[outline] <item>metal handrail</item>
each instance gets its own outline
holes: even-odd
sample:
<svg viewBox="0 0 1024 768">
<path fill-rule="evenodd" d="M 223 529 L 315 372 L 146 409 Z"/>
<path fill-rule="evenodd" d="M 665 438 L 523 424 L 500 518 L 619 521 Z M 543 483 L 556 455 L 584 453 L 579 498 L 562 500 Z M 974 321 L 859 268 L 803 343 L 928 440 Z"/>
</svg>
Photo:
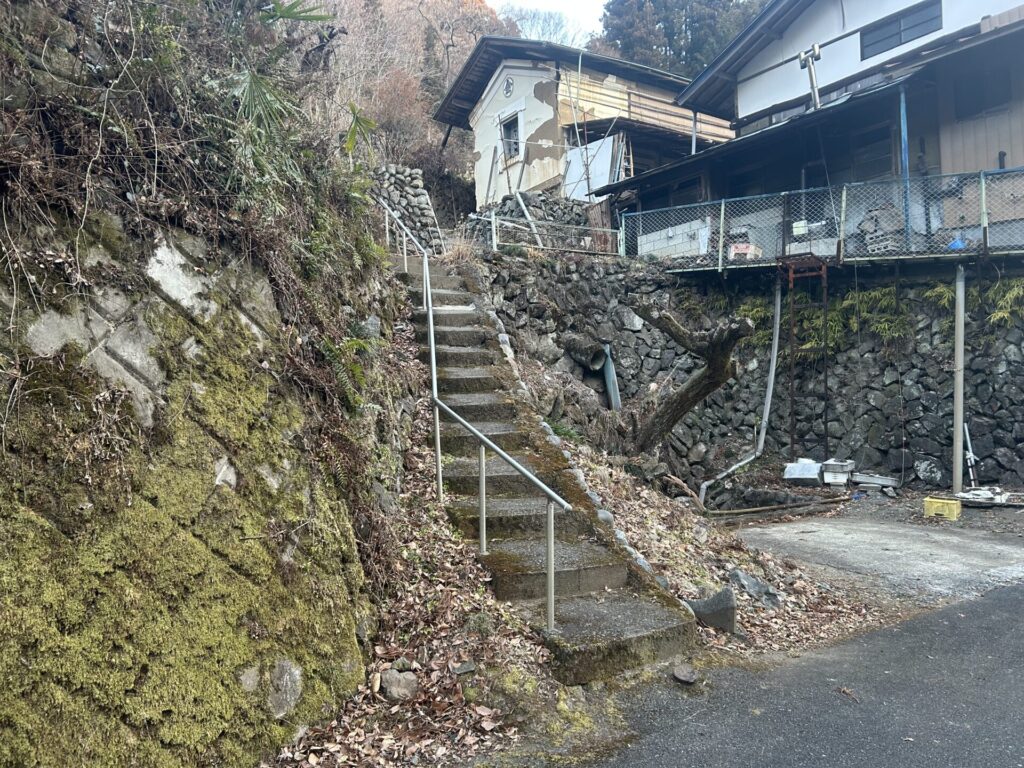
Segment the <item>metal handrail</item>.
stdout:
<svg viewBox="0 0 1024 768">
<path fill-rule="evenodd" d="M 490 450 L 547 497 L 546 534 L 546 574 L 547 588 L 546 623 L 548 631 L 555 631 L 554 608 L 554 517 L 556 504 L 566 512 L 573 510 L 571 505 L 454 410 L 439 397 L 438 386 L 432 295 L 429 266 L 429 252 L 408 229 L 396 212 L 382 200 L 375 198 L 377 202 L 394 221 L 403 234 L 403 246 L 410 240 L 422 256 L 423 272 L 423 307 L 427 316 L 429 356 L 434 435 L 435 467 L 438 500 L 444 504 L 443 477 L 441 454 L 440 415 L 442 410 L 479 442 L 479 512 L 480 554 L 487 555 L 486 512 L 486 451 Z"/>
</svg>

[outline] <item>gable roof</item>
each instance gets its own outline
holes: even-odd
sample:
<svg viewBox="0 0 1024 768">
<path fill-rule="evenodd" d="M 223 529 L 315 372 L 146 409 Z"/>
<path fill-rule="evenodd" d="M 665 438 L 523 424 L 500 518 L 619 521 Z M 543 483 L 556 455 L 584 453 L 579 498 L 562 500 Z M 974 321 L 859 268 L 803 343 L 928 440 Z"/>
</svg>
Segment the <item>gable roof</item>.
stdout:
<svg viewBox="0 0 1024 768">
<path fill-rule="evenodd" d="M 728 45 L 677 97 L 677 104 L 727 120 L 735 120 L 737 116 L 735 98 L 736 77 L 745 65 L 769 44 L 778 39 L 786 28 L 816 0 L 769 0 L 760 13 Z"/>
<path fill-rule="evenodd" d="M 433 118 L 439 122 L 470 130 L 469 115 L 479 100 L 498 67 L 507 59 L 538 61 L 552 61 L 579 66 L 581 59 L 584 67 L 652 86 L 676 92 L 688 85 L 690 81 L 684 77 L 643 65 L 549 42 L 497 36 L 485 36 L 480 39 L 434 114 Z"/>
</svg>

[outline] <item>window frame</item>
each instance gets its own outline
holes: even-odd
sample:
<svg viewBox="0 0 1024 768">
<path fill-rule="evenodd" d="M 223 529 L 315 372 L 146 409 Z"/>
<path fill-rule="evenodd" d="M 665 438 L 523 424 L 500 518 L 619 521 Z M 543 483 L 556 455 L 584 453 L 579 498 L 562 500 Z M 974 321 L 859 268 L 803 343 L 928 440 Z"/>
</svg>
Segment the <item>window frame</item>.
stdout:
<svg viewBox="0 0 1024 768">
<path fill-rule="evenodd" d="M 506 164 L 510 164 L 518 161 L 522 158 L 524 145 L 522 135 L 522 129 L 521 110 L 516 112 L 499 117 L 498 124 L 499 136 L 499 140 L 501 144 L 502 155 Z M 513 154 L 508 152 L 510 140 L 507 139 L 505 133 L 506 125 L 515 125 L 516 138 L 515 139 L 515 153 Z"/>
<path fill-rule="evenodd" d="M 860 51 L 861 61 L 875 57 L 942 29 L 943 25 L 943 15 L 942 0 L 927 0 L 900 11 L 860 29 Z M 917 13 L 934 10 L 934 16 L 926 16 L 912 25 L 905 26 L 906 21 L 913 20 Z M 865 40 L 865 36 L 870 36 L 891 27 L 894 29 L 875 40 Z"/>
</svg>

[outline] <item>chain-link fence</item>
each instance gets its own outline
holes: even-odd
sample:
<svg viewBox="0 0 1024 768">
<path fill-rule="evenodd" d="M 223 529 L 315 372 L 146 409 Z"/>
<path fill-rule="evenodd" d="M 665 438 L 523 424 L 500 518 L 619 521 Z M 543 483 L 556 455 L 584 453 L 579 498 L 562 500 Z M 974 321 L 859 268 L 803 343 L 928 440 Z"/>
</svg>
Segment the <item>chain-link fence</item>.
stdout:
<svg viewBox="0 0 1024 768">
<path fill-rule="evenodd" d="M 993 252 L 1008 252 L 1024 250 L 1024 170 L 1015 170 L 985 173 L 986 222 L 988 249 Z"/>
<path fill-rule="evenodd" d="M 627 214 L 623 217 L 622 238 L 626 255 L 667 259 L 678 269 L 693 270 L 721 269 L 770 265 L 784 258 L 812 255 L 835 261 L 863 261 L 894 258 L 950 256 L 995 252 L 1024 251 L 1024 168 L 1006 171 L 897 179 L 733 199 Z"/>
<path fill-rule="evenodd" d="M 542 221 L 496 217 L 482 220 L 491 225 L 493 245 L 497 248 L 504 246 L 517 246 L 565 252 L 576 252 L 600 254 L 619 254 L 619 230 L 603 228 L 586 225 L 573 225 Z"/>
</svg>

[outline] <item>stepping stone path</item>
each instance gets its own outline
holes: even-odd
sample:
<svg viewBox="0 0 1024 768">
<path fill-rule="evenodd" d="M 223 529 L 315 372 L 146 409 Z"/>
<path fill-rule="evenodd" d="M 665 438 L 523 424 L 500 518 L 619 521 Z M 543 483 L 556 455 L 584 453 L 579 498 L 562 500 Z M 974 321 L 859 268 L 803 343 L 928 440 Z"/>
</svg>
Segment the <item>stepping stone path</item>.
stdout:
<svg viewBox="0 0 1024 768">
<path fill-rule="evenodd" d="M 685 653 L 696 638 L 694 615 L 656 585 L 614 541 L 610 527 L 598 525 L 595 507 L 573 476 L 565 456 L 544 435 L 535 414 L 526 413 L 509 394 L 517 384 L 498 344 L 496 331 L 461 277 L 431 271 L 439 396 L 449 406 L 574 506 L 569 514 L 556 509 L 555 580 L 555 632 L 546 632 L 546 499 L 531 483 L 491 452 L 487 462 L 487 515 L 488 555 L 477 555 L 492 575 L 491 587 L 498 599 L 515 603 L 553 651 L 554 676 L 566 684 L 581 684 Z M 453 522 L 468 537 L 478 539 L 478 442 L 467 431 L 442 415 L 442 444 L 447 510 Z M 418 309 L 414 316 L 422 361 L 429 361 L 426 312 Z M 402 273 L 415 307 L 422 307 L 422 273 Z"/>
</svg>

